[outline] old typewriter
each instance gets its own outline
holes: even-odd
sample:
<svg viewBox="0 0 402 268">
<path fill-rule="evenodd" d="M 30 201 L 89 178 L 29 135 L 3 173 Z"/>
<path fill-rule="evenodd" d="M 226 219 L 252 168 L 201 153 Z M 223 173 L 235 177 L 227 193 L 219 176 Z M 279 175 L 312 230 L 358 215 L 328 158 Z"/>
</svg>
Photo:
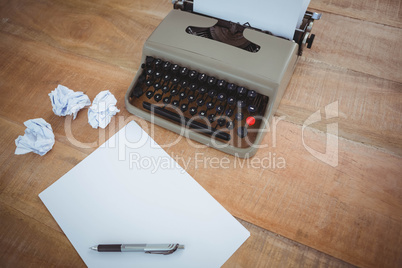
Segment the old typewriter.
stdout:
<svg viewBox="0 0 402 268">
<path fill-rule="evenodd" d="M 125 96 L 126 110 L 136 115 L 177 133 L 230 154 L 243 158 L 253 156 L 261 143 L 272 116 L 276 110 L 295 68 L 298 58 L 302 53 L 305 46 L 310 48 L 314 39 L 311 30 L 314 21 L 322 15 L 307 11 L 300 27 L 295 30 L 294 40 L 289 40 L 273 35 L 269 32 L 256 29 L 248 25 L 242 25 L 193 12 L 193 1 L 173 1 L 174 8 L 153 32 L 144 45 L 141 65 Z"/>
</svg>

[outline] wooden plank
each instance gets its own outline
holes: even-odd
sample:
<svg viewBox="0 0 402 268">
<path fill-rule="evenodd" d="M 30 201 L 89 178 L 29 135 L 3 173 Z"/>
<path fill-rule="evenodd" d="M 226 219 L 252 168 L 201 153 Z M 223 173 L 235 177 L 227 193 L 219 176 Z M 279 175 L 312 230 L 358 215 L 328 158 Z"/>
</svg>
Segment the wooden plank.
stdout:
<svg viewBox="0 0 402 268">
<path fill-rule="evenodd" d="M 327 13 L 323 13 L 323 18 L 315 23 L 312 31 L 316 36 L 312 49 L 305 49 L 304 55 L 306 58 L 318 60 L 329 64 L 353 70 L 400 83 L 402 82 L 402 72 L 396 70 L 402 69 L 402 50 L 399 48 L 402 41 L 402 29 L 360 20 Z"/>
<path fill-rule="evenodd" d="M 334 13 L 340 15 L 377 23 L 383 24 L 400 28 L 402 27 L 402 6 L 400 0 L 378 0 L 374 1 L 356 0 L 312 0 L 308 8 L 315 9 L 329 13 Z"/>
<path fill-rule="evenodd" d="M 1 220 L 0 229 L 0 262 L 2 267 L 84 267 L 83 263 L 78 254 L 68 241 L 63 233 L 54 230 L 16 210 L 0 201 L 0 216 Z"/>
<path fill-rule="evenodd" d="M 251 235 L 250 238 L 239 248 L 225 264 L 222 268 L 239 267 L 334 267 L 355 267 L 350 264 L 334 258 L 316 250 L 309 248 L 303 245 L 268 231 L 244 221 L 237 219 L 250 231 Z M 250 254 L 250 252 L 261 252 L 261 254 L 257 255 Z"/>
<path fill-rule="evenodd" d="M 337 122 L 339 126 L 337 130 L 340 137 L 382 148 L 400 156 L 402 155 L 402 125 L 399 121 L 402 117 L 402 84 L 373 76 L 320 62 L 302 57 L 299 62 L 289 85 L 282 99 L 276 114 L 283 117 L 283 120 L 303 125 L 306 119 L 315 112 L 319 110 L 323 111 L 325 106 L 337 102 L 338 108 Z M 326 132 L 327 125 L 330 121 L 324 119 L 310 126 Z"/>
</svg>

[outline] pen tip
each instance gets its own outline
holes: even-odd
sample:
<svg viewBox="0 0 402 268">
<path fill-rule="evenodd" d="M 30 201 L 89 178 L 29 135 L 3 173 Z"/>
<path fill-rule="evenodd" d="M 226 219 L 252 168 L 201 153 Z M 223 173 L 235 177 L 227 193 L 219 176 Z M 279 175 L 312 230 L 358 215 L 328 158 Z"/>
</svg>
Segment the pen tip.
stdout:
<svg viewBox="0 0 402 268">
<path fill-rule="evenodd" d="M 179 244 L 178 249 L 185 249 L 185 246 L 184 245 L 180 245 Z"/>
<path fill-rule="evenodd" d="M 97 246 L 93 246 L 89 248 L 89 249 L 97 251 Z"/>
</svg>

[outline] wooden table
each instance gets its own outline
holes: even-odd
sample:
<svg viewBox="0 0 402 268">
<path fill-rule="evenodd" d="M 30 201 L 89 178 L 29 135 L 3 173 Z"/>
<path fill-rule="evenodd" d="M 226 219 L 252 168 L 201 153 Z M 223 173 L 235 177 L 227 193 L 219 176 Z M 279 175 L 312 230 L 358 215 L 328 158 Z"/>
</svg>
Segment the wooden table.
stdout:
<svg viewBox="0 0 402 268">
<path fill-rule="evenodd" d="M 402 29 L 402 6 L 400 1 L 329 0 L 311 0 L 310 9 L 324 14 L 313 28 L 316 38 L 313 48 L 302 55 L 275 117 L 277 127 L 263 139 L 268 148 L 260 149 L 254 159 L 273 161 L 253 165 L 210 148 L 195 149 L 184 139 L 165 150 L 179 161 L 189 161 L 187 171 L 251 232 L 251 238 L 226 262 L 225 267 L 250 267 L 323 266 L 346 267 L 354 265 L 365 267 L 402 267 L 402 261 Z M 80 112 L 76 120 L 56 116 L 52 111 L 48 93 L 60 84 L 87 94 L 91 100 L 102 90 L 110 90 L 118 100 L 119 116 L 127 121 L 140 119 L 129 114 L 124 107 L 124 95 L 139 66 L 143 42 L 172 8 L 170 1 L 140 0 L 83 1 L 79 0 L 2 0 L 0 4 L 0 127 L 2 135 L 0 146 L 0 267 L 82 267 L 84 263 L 38 197 L 41 192 L 81 161 L 120 128 L 115 119 L 105 131 L 93 129 L 87 122 L 86 109 Z M 43 118 L 52 125 L 56 138 L 54 148 L 44 156 L 34 154 L 14 155 L 15 139 L 24 133 L 24 121 L 34 118 Z M 160 145 L 176 140 L 178 135 L 156 126 L 153 136 Z M 322 162 L 314 152 L 325 153 L 327 135 L 331 144 L 339 144 L 326 150 L 336 153 L 336 162 Z M 213 158 L 230 160 L 225 168 L 207 168 Z M 322 119 L 304 128 L 307 119 L 316 112 Z M 195 160 L 200 153 L 205 159 L 205 167 Z M 285 165 L 272 164 L 274 160 L 284 161 Z"/>
</svg>

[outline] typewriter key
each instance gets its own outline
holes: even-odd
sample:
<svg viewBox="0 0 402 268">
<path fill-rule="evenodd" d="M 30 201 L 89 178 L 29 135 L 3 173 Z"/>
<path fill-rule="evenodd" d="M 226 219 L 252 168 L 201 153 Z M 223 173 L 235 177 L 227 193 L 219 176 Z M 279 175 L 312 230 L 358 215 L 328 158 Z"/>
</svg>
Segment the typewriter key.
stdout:
<svg viewBox="0 0 402 268">
<path fill-rule="evenodd" d="M 146 72 L 147 75 L 152 75 L 154 72 L 154 70 L 152 69 L 147 69 Z"/>
<path fill-rule="evenodd" d="M 231 117 L 233 114 L 234 113 L 232 109 L 228 108 L 230 109 L 227 109 L 225 113 L 227 115 L 225 116 Z"/>
<path fill-rule="evenodd" d="M 235 120 L 241 121 L 244 117 L 243 113 L 239 112 L 240 113 L 237 113 L 235 117 L 237 119 Z"/>
<path fill-rule="evenodd" d="M 244 108 L 246 106 L 246 102 L 244 100 L 241 100 L 237 101 L 237 106 L 240 108 Z"/>
<path fill-rule="evenodd" d="M 187 75 L 189 70 L 187 69 L 189 68 L 183 67 L 180 69 L 180 74 L 186 76 Z"/>
<path fill-rule="evenodd" d="M 222 88 L 226 86 L 226 81 L 224 80 L 218 80 L 217 84 L 218 88 Z"/>
<path fill-rule="evenodd" d="M 196 78 L 198 74 L 198 72 L 194 70 L 191 70 L 189 74 L 189 77 L 192 79 Z"/>
<path fill-rule="evenodd" d="M 180 108 L 182 112 L 183 112 L 187 111 L 188 107 L 188 105 L 186 104 L 182 104 Z"/>
<path fill-rule="evenodd" d="M 163 86 L 162 88 L 162 92 L 165 93 L 167 93 L 169 91 L 169 87 L 167 86 Z"/>
<path fill-rule="evenodd" d="M 199 90 L 200 94 L 205 94 L 207 91 L 208 90 L 204 87 L 200 87 Z"/>
<path fill-rule="evenodd" d="M 193 83 L 191 84 L 190 85 L 190 90 L 195 91 L 197 89 L 197 85 Z"/>
<path fill-rule="evenodd" d="M 193 102 L 195 100 L 195 96 L 193 95 L 189 95 L 188 98 L 189 103 Z"/>
<path fill-rule="evenodd" d="M 171 103 L 175 106 L 178 107 L 180 103 L 179 102 L 178 100 L 175 100 Z"/>
<path fill-rule="evenodd" d="M 216 78 L 214 77 L 208 77 L 207 83 L 210 85 L 214 85 L 216 82 Z"/>
<path fill-rule="evenodd" d="M 156 59 L 155 63 L 155 67 L 157 68 L 161 67 L 162 63 L 163 63 L 161 59 Z"/>
<path fill-rule="evenodd" d="M 155 83 L 154 88 L 157 90 L 161 88 L 161 84 L 159 83 Z"/>
<path fill-rule="evenodd" d="M 150 86 L 152 86 L 153 82 L 153 81 L 149 79 L 150 80 L 147 80 L 145 84 L 149 87 Z"/>
<path fill-rule="evenodd" d="M 155 94 L 154 99 L 157 103 L 158 102 L 162 99 L 162 94 Z"/>
<path fill-rule="evenodd" d="M 168 61 L 166 61 L 163 65 L 163 69 L 166 70 L 170 69 L 171 63 Z"/>
<path fill-rule="evenodd" d="M 162 73 L 158 71 L 157 72 L 156 70 L 155 75 L 156 78 L 160 78 L 162 75 Z"/>
<path fill-rule="evenodd" d="M 165 104 L 169 104 L 171 100 L 171 97 L 170 96 L 168 97 L 163 98 L 163 103 Z"/>
<path fill-rule="evenodd" d="M 256 112 L 256 106 L 254 105 L 249 105 L 248 108 L 249 113 L 252 114 Z"/>
<path fill-rule="evenodd" d="M 256 121 L 254 117 L 250 116 L 251 117 L 247 117 L 246 121 L 247 125 L 251 126 L 255 124 L 255 120 Z"/>
<path fill-rule="evenodd" d="M 179 83 L 180 79 L 176 77 L 175 76 L 172 80 L 172 84 L 176 84 Z"/>
<path fill-rule="evenodd" d="M 237 133 L 240 138 L 242 138 L 246 137 L 248 132 L 246 127 L 240 127 L 237 129 Z"/>
<path fill-rule="evenodd" d="M 235 91 L 233 90 L 235 90 L 237 86 L 235 84 L 231 83 L 227 85 L 227 88 L 230 93 L 233 92 Z"/>
<path fill-rule="evenodd" d="M 185 99 L 187 95 L 185 92 L 181 92 L 179 95 L 180 100 L 181 99 Z"/>
<path fill-rule="evenodd" d="M 238 94 L 241 96 L 242 96 L 246 95 L 247 91 L 247 89 L 245 87 L 239 86 L 237 89 Z"/>
<path fill-rule="evenodd" d="M 176 96 L 179 92 L 179 90 L 175 88 L 171 90 L 170 93 L 172 96 Z"/>
<path fill-rule="evenodd" d="M 205 110 L 201 110 L 203 111 L 200 111 L 199 115 L 202 117 L 205 117 L 207 113 Z"/>
<path fill-rule="evenodd" d="M 227 103 L 230 105 L 234 105 L 236 101 L 236 100 L 233 96 L 229 96 L 227 100 Z"/>
<path fill-rule="evenodd" d="M 201 73 L 200 75 L 199 73 L 198 80 L 201 82 L 205 82 L 207 79 L 207 75 L 205 73 Z"/>
<path fill-rule="evenodd" d="M 212 89 L 208 91 L 208 95 L 212 98 L 216 96 L 217 95 L 217 91 L 213 89 Z"/>
<path fill-rule="evenodd" d="M 193 116 L 197 113 L 197 107 L 192 107 L 189 109 L 189 113 Z"/>
<path fill-rule="evenodd" d="M 207 110 L 213 109 L 211 108 L 214 108 L 214 103 L 213 102 L 209 102 L 206 104 Z"/>
<path fill-rule="evenodd" d="M 166 74 L 163 78 L 164 81 L 169 81 L 171 78 L 172 77 L 168 74 Z"/>
<path fill-rule="evenodd" d="M 217 107 L 216 105 L 216 112 L 219 114 L 223 112 L 224 108 L 222 105 L 218 105 Z"/>
<path fill-rule="evenodd" d="M 222 93 L 219 93 L 217 97 L 218 100 L 220 101 L 224 101 L 226 98 L 226 94 Z"/>
<path fill-rule="evenodd" d="M 178 64 L 174 64 L 171 66 L 171 70 L 173 73 L 177 73 L 179 71 L 180 67 Z"/>
<path fill-rule="evenodd" d="M 226 119 L 222 118 L 219 118 L 217 121 L 218 125 L 222 127 L 223 126 L 226 124 Z"/>
<path fill-rule="evenodd" d="M 203 106 L 205 102 L 205 101 L 206 100 L 201 98 L 197 100 L 197 105 L 199 106 Z"/>
<path fill-rule="evenodd" d="M 146 93 L 146 97 L 149 99 L 151 99 L 153 97 L 154 93 L 153 91 L 147 91 Z"/>
<path fill-rule="evenodd" d="M 212 123 L 215 121 L 215 115 L 214 114 L 210 114 L 208 117 L 209 122 Z"/>
<path fill-rule="evenodd" d="M 248 99 L 252 100 L 253 99 L 257 96 L 257 93 L 253 90 L 249 90 L 247 95 Z"/>
</svg>

